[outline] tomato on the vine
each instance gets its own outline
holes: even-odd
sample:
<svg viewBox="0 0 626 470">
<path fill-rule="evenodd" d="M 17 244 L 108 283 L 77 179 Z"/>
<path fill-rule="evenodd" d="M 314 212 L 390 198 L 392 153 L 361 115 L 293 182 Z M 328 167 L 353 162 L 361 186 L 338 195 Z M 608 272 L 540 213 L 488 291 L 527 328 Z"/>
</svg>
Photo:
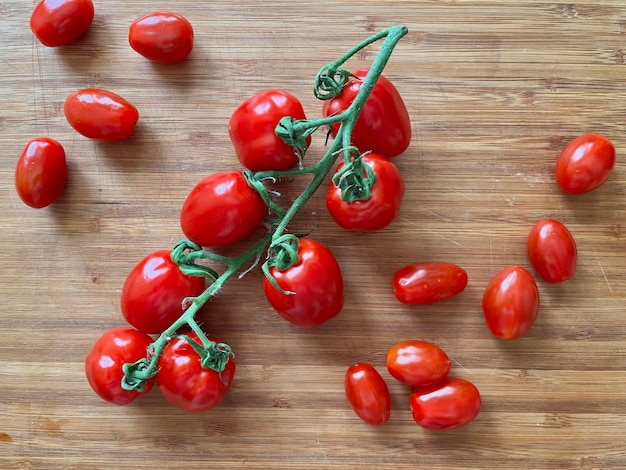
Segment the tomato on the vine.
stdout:
<svg viewBox="0 0 626 470">
<path fill-rule="evenodd" d="M 408 385 L 416 387 L 429 385 L 440 381 L 447 376 L 451 368 L 451 363 L 449 357 L 441 348 L 430 342 L 419 340 L 406 340 L 392 346 L 388 352 L 386 365 L 390 374 L 399 381 Z"/>
<path fill-rule="evenodd" d="M 417 262 L 403 267 L 396 272 L 393 278 L 392 283 L 394 294 L 400 302 L 408 304 L 429 304 L 446 300 L 461 293 L 466 287 L 468 280 L 466 270 L 452 263 L 446 262 Z"/>
<path fill-rule="evenodd" d="M 168 11 L 157 11 L 147 14 L 135 20 L 129 28 L 129 44 L 137 53 L 150 60 L 158 63 L 167 64 L 176 63 L 186 59 L 193 49 L 194 33 L 191 23 L 183 16 L 177 13 Z"/>
<path fill-rule="evenodd" d="M 357 363 L 352 365 L 347 369 L 345 377 L 345 392 L 349 402 L 354 411 L 362 420 L 371 425 L 378 426 L 385 424 L 388 420 L 390 416 L 390 412 L 391 402 L 389 390 L 384 380 L 377 370 L 370 363 Z"/>
<path fill-rule="evenodd" d="M 41 0 L 34 9 L 30 18 L 30 27 L 33 33 L 42 44 L 49 47 L 55 47 L 64 45 L 74 41 L 84 34 L 92 24 L 95 12 L 92 0 Z"/>
<path fill-rule="evenodd" d="M 529 259 L 535 270 L 543 280 L 549 283 L 559 283 L 571 279 L 575 273 L 577 261 L 577 249 L 575 241 L 569 230 L 560 221 L 553 219 L 543 219 L 536 223 L 529 234 L 527 244 L 527 251 Z"/>
</svg>

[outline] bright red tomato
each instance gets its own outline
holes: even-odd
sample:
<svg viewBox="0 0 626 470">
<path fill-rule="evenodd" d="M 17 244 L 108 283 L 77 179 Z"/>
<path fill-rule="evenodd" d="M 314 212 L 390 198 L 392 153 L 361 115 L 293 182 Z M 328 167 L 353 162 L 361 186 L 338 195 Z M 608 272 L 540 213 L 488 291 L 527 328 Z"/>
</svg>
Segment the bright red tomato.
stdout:
<svg viewBox="0 0 626 470">
<path fill-rule="evenodd" d="M 407 149 L 411 140 L 411 127 L 410 118 L 405 104 L 395 86 L 385 76 L 380 76 L 365 104 L 354 127 L 350 141 L 363 153 L 369 151 L 391 158 L 401 154 Z M 350 78 L 339 96 L 323 102 L 323 115 L 326 117 L 339 114 L 347 109 L 355 99 L 369 70 L 362 69 L 354 72 L 355 78 Z M 340 126 L 337 122 L 332 128 L 331 134 L 334 138 L 337 134 Z"/>
<path fill-rule="evenodd" d="M 345 392 L 349 402 L 355 412 L 362 420 L 371 425 L 378 426 L 385 424 L 389 420 L 391 403 L 390 394 L 387 386 L 383 378 L 371 364 L 365 363 L 358 363 L 350 366 L 347 371 L 345 377 Z"/>
<path fill-rule="evenodd" d="M 366 200 L 359 200 L 351 202 L 343 201 L 341 197 L 342 189 L 331 182 L 326 197 L 326 206 L 329 213 L 339 226 L 345 229 L 365 232 L 383 229 L 395 220 L 400 210 L 405 188 L 403 179 L 398 169 L 389 159 L 374 153 L 369 153 L 362 156 L 363 160 L 372 170 L 376 176 L 376 180 L 371 189 L 371 197 Z M 344 166 L 343 161 L 338 167 L 337 172 Z"/>
<path fill-rule="evenodd" d="M 15 170 L 15 185 L 17 193 L 23 202 L 32 208 L 42 208 L 48 206 L 57 199 L 65 187 L 67 176 L 66 156 L 63 146 L 56 140 L 45 137 L 37 137 L 27 144 L 17 162 Z"/>
<path fill-rule="evenodd" d="M 268 170 L 283 171 L 291 168 L 298 164 L 298 157 L 292 146 L 285 143 L 275 132 L 275 128 L 283 117 L 289 116 L 296 120 L 302 120 L 306 119 L 302 105 L 296 97 L 284 91 L 275 89 L 267 89 L 245 100 L 233 113 L 229 122 L 229 134 L 237 156 L 243 166 L 252 171 L 263 171 Z M 309 136 L 305 141 L 308 148 L 311 140 Z"/>
<path fill-rule="evenodd" d="M 527 250 L 529 260 L 541 278 L 548 283 L 559 283 L 571 279 L 575 274 L 577 259 L 577 248 L 573 237 L 568 229 L 559 221 L 552 219 L 539 220 L 528 235 Z"/>
<path fill-rule="evenodd" d="M 147 356 L 147 350 L 152 342 L 152 337 L 131 328 L 115 328 L 104 333 L 96 342 L 86 358 L 85 365 L 85 370 L 88 381 L 93 390 L 104 400 L 120 405 L 125 405 L 135 400 L 138 396 L 149 392 L 153 386 L 155 379 L 148 380 L 142 391 L 123 389 L 121 384 L 124 373 L 121 367 L 126 363 L 133 363 Z"/>
<path fill-rule="evenodd" d="M 440 382 L 427 387 L 414 388 L 410 395 L 410 405 L 414 420 L 421 426 L 430 430 L 447 430 L 457 428 L 467 424 L 479 414 L 481 407 L 481 399 L 480 392 L 474 384 L 461 378 L 448 377 Z"/>
<path fill-rule="evenodd" d="M 466 287 L 468 280 L 466 270 L 452 263 L 444 262 L 418 262 L 403 267 L 396 272 L 392 280 L 393 290 L 396 297 L 400 302 L 408 304 L 429 304 L 446 300 L 461 293 Z"/>
<path fill-rule="evenodd" d="M 429 385 L 440 381 L 447 376 L 451 368 L 451 363 L 447 354 L 440 348 L 434 344 L 426 341 L 416 340 L 408 340 L 396 344 L 389 349 L 387 356 L 387 368 L 390 374 L 398 380 L 408 385 L 416 387 Z"/>
<path fill-rule="evenodd" d="M 157 63 L 172 64 L 183 60 L 192 52 L 194 40 L 194 33 L 192 25 L 186 18 L 179 14 L 167 11 L 155 11 L 139 18 L 132 23 L 129 30 L 129 45 L 137 52 L 144 57 Z"/>
<path fill-rule="evenodd" d="M 42 0 L 36 6 L 31 14 L 30 23 L 31 30 L 40 42 L 46 46 L 53 47 L 64 45 L 76 40 L 88 30 L 94 20 L 94 6 L 92 0 Z"/>
<path fill-rule="evenodd" d="M 184 312 L 182 303 L 185 298 L 198 297 L 205 289 L 205 280 L 201 277 L 184 275 L 179 268 L 171 259 L 169 250 L 161 250 L 150 254 L 138 263 L 130 272 L 123 286 L 121 297 L 121 311 L 128 323 L 144 333 L 151 334 L 160 334 L 173 324 Z"/>
<path fill-rule="evenodd" d="M 517 266 L 509 266 L 497 273 L 488 284 L 483 295 L 482 307 L 486 323 L 491 332 L 500 339 L 516 339 L 526 334 L 532 327 L 537 317 L 540 302 L 537 284 L 531 274 L 524 268 Z"/>
<path fill-rule="evenodd" d="M 96 140 L 111 141 L 123 140 L 131 136 L 135 129 L 139 116 L 137 108 L 120 96 L 108 90 L 93 88 L 88 88 L 74 92 L 67 97 L 64 106 L 65 115 L 70 125 L 78 132 L 85 137 Z"/>
<path fill-rule="evenodd" d="M 344 284 L 340 267 L 331 251 L 324 245 L 310 238 L 300 238 L 298 251 L 299 263 L 283 271 L 270 266 L 270 273 L 285 292 L 281 292 L 273 286 L 267 278 L 264 279 L 264 291 L 267 299 L 274 309 L 287 320 L 301 327 L 309 328 L 318 326 L 337 315 L 343 307 L 344 301 Z"/>
<path fill-rule="evenodd" d="M 199 245 L 206 247 L 217 247 L 230 245 L 238 242 L 249 236 L 263 221 L 268 212 L 268 208 L 258 193 L 249 186 L 245 178 L 240 172 L 232 171 L 225 171 L 212 174 L 206 177 L 195 186 L 185 200 L 181 212 L 181 227 L 186 237 Z"/>
<path fill-rule="evenodd" d="M 615 160 L 615 149 L 612 143 L 606 138 L 597 134 L 585 134 L 578 137 L 568 144 L 557 159 L 556 166 L 556 180 L 559 186 L 565 191 L 572 194 L 583 194 L 595 190 L 607 180 L 613 171 Z"/>
<path fill-rule="evenodd" d="M 230 356 L 223 371 L 220 373 L 210 368 L 203 368 L 200 356 L 184 338 L 174 338 L 165 348 L 158 362 L 158 382 L 161 392 L 169 402 L 187 412 L 199 412 L 208 410 L 218 405 L 230 389 L 236 370 L 235 360 Z M 194 333 L 188 333 L 188 337 L 199 343 L 199 337 Z M 210 339 L 218 343 L 216 339 Z"/>
</svg>

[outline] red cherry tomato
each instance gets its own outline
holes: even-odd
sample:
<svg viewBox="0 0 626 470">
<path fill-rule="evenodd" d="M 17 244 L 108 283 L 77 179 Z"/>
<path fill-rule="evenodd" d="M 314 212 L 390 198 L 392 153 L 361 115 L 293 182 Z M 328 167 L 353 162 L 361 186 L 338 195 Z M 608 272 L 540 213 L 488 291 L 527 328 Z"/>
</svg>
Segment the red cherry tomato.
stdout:
<svg viewBox="0 0 626 470">
<path fill-rule="evenodd" d="M 187 58 L 193 49 L 194 33 L 192 25 L 186 18 L 179 14 L 167 11 L 155 11 L 139 18 L 132 23 L 129 30 L 129 44 L 137 53 L 150 60 L 158 63 L 169 64 L 177 63 Z"/>
<path fill-rule="evenodd" d="M 428 387 L 422 387 L 413 389 L 410 395 L 410 405 L 414 420 L 422 427 L 432 430 L 447 430 L 457 428 L 469 423 L 479 414 L 481 407 L 481 398 L 480 393 L 476 386 L 470 382 L 460 378 L 449 377 Z"/>
<path fill-rule="evenodd" d="M 115 328 L 104 333 L 96 342 L 86 358 L 85 365 L 85 370 L 88 381 L 93 390 L 104 400 L 120 405 L 125 405 L 135 400 L 138 396 L 149 392 L 153 386 L 155 379 L 148 380 L 142 391 L 122 389 L 121 383 L 124 373 L 121 367 L 126 363 L 133 363 L 147 356 L 147 349 L 153 341 L 150 336 L 130 328 Z"/>
<path fill-rule="evenodd" d="M 362 153 L 369 151 L 391 158 L 401 154 L 407 149 L 411 139 L 411 124 L 407 109 L 399 93 L 393 84 L 383 76 L 380 76 L 365 104 L 358 118 L 352 133 L 351 141 Z M 355 99 L 369 70 L 360 69 L 354 72 L 355 78 L 350 78 L 340 94 L 335 98 L 324 101 L 323 108 L 324 117 L 339 114 L 347 109 Z M 340 126 L 338 122 L 331 129 L 332 137 L 336 136 Z"/>
<path fill-rule="evenodd" d="M 548 283 L 559 283 L 571 279 L 575 274 L 577 259 L 577 248 L 573 237 L 568 229 L 559 221 L 552 219 L 539 220 L 533 228 L 528 237 L 527 249 L 529 260 L 541 278 Z"/>
<path fill-rule="evenodd" d="M 270 266 L 270 273 L 284 292 L 275 288 L 266 277 L 264 281 L 264 290 L 266 297 L 273 308 L 287 320 L 301 327 L 309 328 L 318 326 L 337 315 L 343 307 L 344 301 L 344 285 L 341 270 L 332 252 L 324 245 L 309 238 L 300 238 L 298 251 L 299 263 L 283 271 Z"/>
<path fill-rule="evenodd" d="M 267 89 L 245 100 L 233 113 L 229 122 L 229 135 L 234 147 L 236 155 L 243 166 L 252 171 L 274 170 L 279 171 L 287 170 L 294 166 L 298 163 L 298 158 L 292 146 L 285 143 L 275 132 L 276 126 L 283 117 L 290 116 L 294 119 L 301 120 L 306 119 L 302 105 L 296 97 L 284 91 L 275 89 Z M 311 140 L 309 136 L 306 140 L 307 148 L 310 144 Z"/>
<path fill-rule="evenodd" d="M 46 46 L 53 47 L 65 45 L 79 38 L 90 28 L 94 18 L 94 6 L 92 0 L 42 0 L 36 6 L 31 14 L 30 23 L 31 30 L 40 42 Z"/>
<path fill-rule="evenodd" d="M 568 144 L 557 159 L 556 166 L 556 180 L 559 186 L 565 191 L 572 194 L 583 194 L 595 190 L 607 180 L 613 171 L 615 160 L 615 149 L 612 143 L 606 138 L 597 134 L 585 134 L 578 137 Z"/>
<path fill-rule="evenodd" d="M 169 250 L 161 250 L 150 254 L 138 263 L 130 272 L 123 286 L 121 297 L 121 311 L 128 323 L 144 333 L 151 334 L 160 334 L 173 324 L 183 313 L 183 302 L 185 298 L 196 297 L 202 293 L 205 287 L 205 280 L 201 277 L 184 275 L 179 268 L 171 259 Z"/>
<path fill-rule="evenodd" d="M 217 247 L 230 245 L 238 242 L 249 236 L 263 221 L 268 212 L 268 208 L 258 193 L 248 185 L 244 177 L 240 172 L 232 171 L 213 173 L 200 181 L 192 190 L 184 202 L 181 212 L 181 227 L 186 237 L 199 245 L 206 247 Z"/>
<path fill-rule="evenodd" d="M 345 376 L 345 392 L 349 402 L 355 412 L 362 420 L 371 425 L 378 426 L 385 424 L 389 420 L 391 402 L 389 390 L 383 378 L 371 364 L 365 363 L 357 363 L 349 367 Z"/>
<path fill-rule="evenodd" d="M 538 314 L 540 300 L 537 285 L 531 274 L 523 268 L 518 266 L 509 266 L 497 273 L 488 284 L 483 295 L 482 307 L 486 323 L 491 332 L 500 339 L 516 339 L 526 334 L 532 327 Z"/>
<path fill-rule="evenodd" d="M 119 95 L 104 89 L 89 88 L 76 91 L 69 95 L 64 104 L 64 111 L 68 122 L 80 134 L 91 139 L 107 141 L 115 141 L 125 139 L 131 136 L 139 117 L 138 111 L 134 106 Z"/>
<path fill-rule="evenodd" d="M 454 264 L 446 262 L 419 262 L 405 266 L 397 271 L 394 276 L 392 282 L 394 294 L 400 302 L 408 304 L 429 304 L 446 300 L 461 293 L 466 287 L 468 280 L 466 270 Z"/>
<path fill-rule="evenodd" d="M 18 160 L 15 170 L 15 185 L 17 193 L 23 202 L 32 208 L 43 208 L 55 201 L 62 192 L 66 184 L 67 174 L 66 156 L 63 146 L 55 140 L 47 137 L 39 137 L 29 141 Z"/>
<path fill-rule="evenodd" d="M 392 376 L 403 383 L 416 387 L 429 385 L 440 381 L 447 376 L 451 368 L 451 364 L 448 355 L 440 348 L 434 344 L 426 341 L 416 340 L 408 340 L 396 344 L 388 351 L 387 358 L 387 369 Z"/>
</svg>

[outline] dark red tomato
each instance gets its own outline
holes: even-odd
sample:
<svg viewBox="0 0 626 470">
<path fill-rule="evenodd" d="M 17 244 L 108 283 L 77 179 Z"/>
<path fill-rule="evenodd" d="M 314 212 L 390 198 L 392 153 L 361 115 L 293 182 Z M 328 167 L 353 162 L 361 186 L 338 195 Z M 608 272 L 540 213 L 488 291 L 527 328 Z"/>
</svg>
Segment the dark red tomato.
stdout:
<svg viewBox="0 0 626 470">
<path fill-rule="evenodd" d="M 609 178 L 613 170 L 615 162 L 615 149 L 612 143 L 606 138 L 597 134 L 584 134 L 573 140 L 562 152 L 556 161 L 556 180 L 559 186 L 565 191 L 572 194 L 583 194 L 595 190 Z"/>
<path fill-rule="evenodd" d="M 368 153 L 362 157 L 364 162 L 371 167 L 377 179 L 371 189 L 371 197 L 366 200 L 359 200 L 351 202 L 343 201 L 341 197 L 342 190 L 331 182 L 326 197 L 326 207 L 332 218 L 344 229 L 367 232 L 383 229 L 395 220 L 400 210 L 405 188 L 403 179 L 398 169 L 389 159 L 374 153 Z M 344 162 L 338 166 L 338 171 L 343 168 Z"/>
<path fill-rule="evenodd" d="M 31 30 L 40 42 L 46 46 L 53 47 L 64 45 L 76 40 L 88 30 L 94 18 L 94 6 L 92 0 L 42 0 L 36 6 L 31 14 L 30 23 Z"/>
<path fill-rule="evenodd" d="M 43 208 L 55 201 L 62 192 L 66 184 L 67 174 L 66 156 L 63 146 L 56 140 L 45 137 L 37 137 L 27 144 L 17 162 L 15 170 L 15 185 L 17 193 L 23 202 L 32 208 Z"/>
<path fill-rule="evenodd" d="M 447 377 L 442 381 L 427 387 L 414 388 L 410 395 L 410 405 L 413 417 L 417 424 L 429 430 L 447 430 L 457 428 L 467 424 L 479 414 L 481 407 L 481 399 L 480 392 L 474 384 L 461 378 Z"/>
<path fill-rule="evenodd" d="M 339 265 L 331 251 L 324 245 L 310 238 L 300 238 L 298 251 L 299 263 L 283 271 L 270 266 L 270 272 L 284 293 L 275 288 L 266 277 L 264 281 L 264 291 L 267 299 L 274 309 L 287 320 L 301 327 L 309 328 L 318 326 L 337 315 L 343 307 L 344 301 L 344 286 L 342 274 Z"/>
<path fill-rule="evenodd" d="M 351 141 L 361 152 L 372 151 L 389 158 L 399 155 L 406 150 L 411 140 L 411 125 L 409 115 L 405 104 L 395 86 L 385 76 L 380 76 L 361 112 L 352 133 Z M 323 102 L 323 113 L 325 117 L 342 113 L 350 106 L 356 97 L 369 70 L 361 69 L 353 73 L 358 78 L 350 78 L 339 96 Z M 331 129 L 332 137 L 336 136 L 340 126 L 338 122 Z"/>
<path fill-rule="evenodd" d="M 408 340 L 396 344 L 388 351 L 387 358 L 387 368 L 390 374 L 398 380 L 408 385 L 416 387 L 429 385 L 440 381 L 446 377 L 451 368 L 451 363 L 447 354 L 440 348 L 434 344 L 426 341 L 416 340 Z"/>
<path fill-rule="evenodd" d="M 383 378 L 371 364 L 365 363 L 357 363 L 349 367 L 345 376 L 345 392 L 349 402 L 353 409 L 360 418 L 367 423 L 374 426 L 379 426 L 384 424 L 389 420 L 391 403 L 390 394 L 387 386 Z"/>
<path fill-rule="evenodd" d="M 283 171 L 294 167 L 298 162 L 298 157 L 292 146 L 285 143 L 275 132 L 276 126 L 283 117 L 289 116 L 296 120 L 302 120 L 306 119 L 302 105 L 296 97 L 284 91 L 275 89 L 267 89 L 245 100 L 233 113 L 229 122 L 229 134 L 237 156 L 242 165 L 246 168 L 256 172 L 268 170 Z M 308 148 L 311 140 L 308 136 L 306 143 Z"/>
<path fill-rule="evenodd" d="M 193 49 L 194 33 L 192 25 L 186 18 L 179 14 L 167 11 L 155 11 L 139 18 L 132 23 L 129 30 L 129 44 L 137 53 L 150 60 L 158 63 L 169 64 L 177 63 L 187 58 Z"/>
<path fill-rule="evenodd" d="M 524 268 L 517 266 L 509 266 L 497 273 L 488 284 L 483 295 L 482 307 L 486 323 L 491 332 L 500 339 L 516 339 L 526 334 L 532 327 L 537 317 L 540 303 L 537 284 L 531 274 Z"/>
<path fill-rule="evenodd" d="M 546 219 L 538 221 L 529 234 L 527 248 L 528 257 L 535 270 L 543 280 L 549 283 L 559 283 L 571 279 L 575 273 L 577 261 L 577 248 L 573 237 L 568 229 L 559 221 L 552 219 Z"/>
<path fill-rule="evenodd" d="M 93 390 L 104 400 L 120 405 L 124 405 L 130 403 L 140 395 L 149 392 L 153 386 L 155 379 L 148 380 L 145 385 L 143 391 L 123 389 L 121 384 L 124 373 L 121 367 L 126 363 L 133 363 L 147 356 L 147 350 L 152 342 L 151 337 L 132 328 L 115 328 L 104 333 L 96 342 L 86 358 L 85 365 L 85 370 L 88 381 Z"/>
<path fill-rule="evenodd" d="M 131 136 L 135 129 L 139 116 L 137 108 L 120 96 L 107 90 L 94 88 L 89 88 L 76 91 L 69 95 L 64 104 L 65 115 L 70 125 L 78 132 L 85 137 L 96 140 L 111 141 L 123 140 Z"/>
<path fill-rule="evenodd" d="M 198 297 L 205 289 L 205 280 L 201 277 L 184 275 L 179 268 L 171 259 L 169 250 L 160 250 L 147 256 L 134 267 L 129 274 L 123 286 L 121 297 L 121 311 L 128 323 L 144 333 L 151 334 L 160 334 L 173 324 L 183 313 L 183 301 L 187 298 Z"/>
<path fill-rule="evenodd" d="M 467 285 L 468 279 L 466 271 L 462 268 L 452 263 L 444 262 L 419 262 L 405 266 L 397 271 L 394 276 L 392 282 L 394 294 L 399 301 L 408 304 L 430 304 L 446 300 L 461 293 Z"/>
<path fill-rule="evenodd" d="M 181 215 L 181 227 L 186 237 L 199 245 L 206 247 L 217 247 L 230 245 L 238 242 L 249 236 L 263 221 L 268 212 L 268 208 L 258 193 L 248 185 L 245 178 L 240 172 L 232 171 L 213 173 L 200 181 L 192 190 L 183 204 Z"/>
<path fill-rule="evenodd" d="M 168 401 L 183 410 L 189 412 L 199 412 L 208 410 L 218 405 L 230 389 L 236 370 L 236 365 L 232 356 L 227 362 L 224 370 L 220 373 L 212 369 L 202 367 L 200 356 L 184 338 L 174 338 L 165 348 L 158 362 L 158 382 L 161 392 Z M 198 336 L 194 333 L 187 334 L 193 341 L 200 342 Z M 218 343 L 216 339 L 210 339 Z"/>
</svg>

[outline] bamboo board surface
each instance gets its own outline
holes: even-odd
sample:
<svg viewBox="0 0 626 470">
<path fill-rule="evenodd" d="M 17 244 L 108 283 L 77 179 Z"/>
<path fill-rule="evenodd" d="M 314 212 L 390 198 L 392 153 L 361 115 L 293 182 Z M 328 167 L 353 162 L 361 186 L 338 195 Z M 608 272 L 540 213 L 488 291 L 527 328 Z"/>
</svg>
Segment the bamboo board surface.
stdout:
<svg viewBox="0 0 626 470">
<path fill-rule="evenodd" d="M 52 50 L 36 42 L 27 25 L 35 1 L 0 0 L 0 146 L 0 467 L 6 469 L 43 468 L 425 468 L 626 469 L 625 189 L 626 5 L 622 0 L 585 2 L 535 1 L 222 1 L 202 2 L 96 1 L 96 18 L 90 31 L 74 45 Z M 412 117 L 413 141 L 406 153 L 394 160 L 404 175 L 407 189 L 401 213 L 394 224 L 380 233 L 354 234 L 341 231 L 326 214 L 322 195 L 317 195 L 290 227 L 296 232 L 310 232 L 333 250 L 343 269 L 347 301 L 342 314 L 316 330 L 300 330 L 281 319 L 265 302 L 258 270 L 228 284 L 200 315 L 205 326 L 235 349 L 238 369 L 232 390 L 216 410 L 192 416 L 169 406 L 157 389 L 126 408 L 103 403 L 90 389 L 83 374 L 83 359 L 100 333 L 124 324 L 119 307 L 120 289 L 129 270 L 149 252 L 170 247 L 182 237 L 178 222 L 180 207 L 192 185 L 211 172 L 238 167 L 227 133 L 228 117 L 241 100 L 265 88 L 282 88 L 300 97 L 309 117 L 319 116 L 321 107 L 310 91 L 318 69 L 373 33 L 393 24 L 405 24 L 410 31 L 393 54 L 385 72 L 402 94 Z M 482 321 L 481 294 L 490 278 L 507 264 L 530 267 L 525 254 L 526 234 L 543 217 L 556 217 L 570 228 L 578 244 L 579 260 L 576 278 L 559 286 L 539 282 L 541 309 L 536 325 L 525 338 L 508 343 L 493 338 Z M 385 368 L 386 352 L 393 343 L 410 338 L 436 342 L 452 357 L 454 375 L 472 380 L 482 392 L 483 408 L 476 420 L 464 428 L 440 433 L 426 431 L 414 423 L 408 407 L 408 389 L 391 378 Z M 74 133 L 63 117 L 63 101 L 70 92 L 89 85 L 110 89 L 132 101 L 141 111 L 140 125 L 132 139 L 117 143 L 94 143 Z M 70 180 L 62 196 L 52 207 L 36 211 L 22 205 L 13 187 L 14 164 L 27 141 L 40 134 L 61 140 L 68 154 Z M 612 177 L 599 191 L 580 197 L 564 195 L 553 182 L 554 160 L 569 140 L 585 132 L 603 133 L 615 143 L 619 159 Z M 156 66 L 140 58 L 126 43 L 131 20 L 159 8 L 177 10 L 193 23 L 197 38 L 192 56 L 179 66 Z M 464 266 L 470 279 L 466 291 L 445 303 L 421 307 L 402 306 L 394 299 L 389 282 L 394 272 L 409 261 L 444 260 Z M 342 381 L 347 366 L 358 361 L 371 361 L 387 380 L 392 396 L 392 417 L 384 427 L 371 428 L 356 418 L 345 398 Z M 370 65 L 377 50 L 375 45 L 349 63 L 354 69 Z M 308 159 L 324 154 L 324 133 L 318 133 Z M 295 181 L 283 197 L 293 196 L 302 185 Z"/>
</svg>

